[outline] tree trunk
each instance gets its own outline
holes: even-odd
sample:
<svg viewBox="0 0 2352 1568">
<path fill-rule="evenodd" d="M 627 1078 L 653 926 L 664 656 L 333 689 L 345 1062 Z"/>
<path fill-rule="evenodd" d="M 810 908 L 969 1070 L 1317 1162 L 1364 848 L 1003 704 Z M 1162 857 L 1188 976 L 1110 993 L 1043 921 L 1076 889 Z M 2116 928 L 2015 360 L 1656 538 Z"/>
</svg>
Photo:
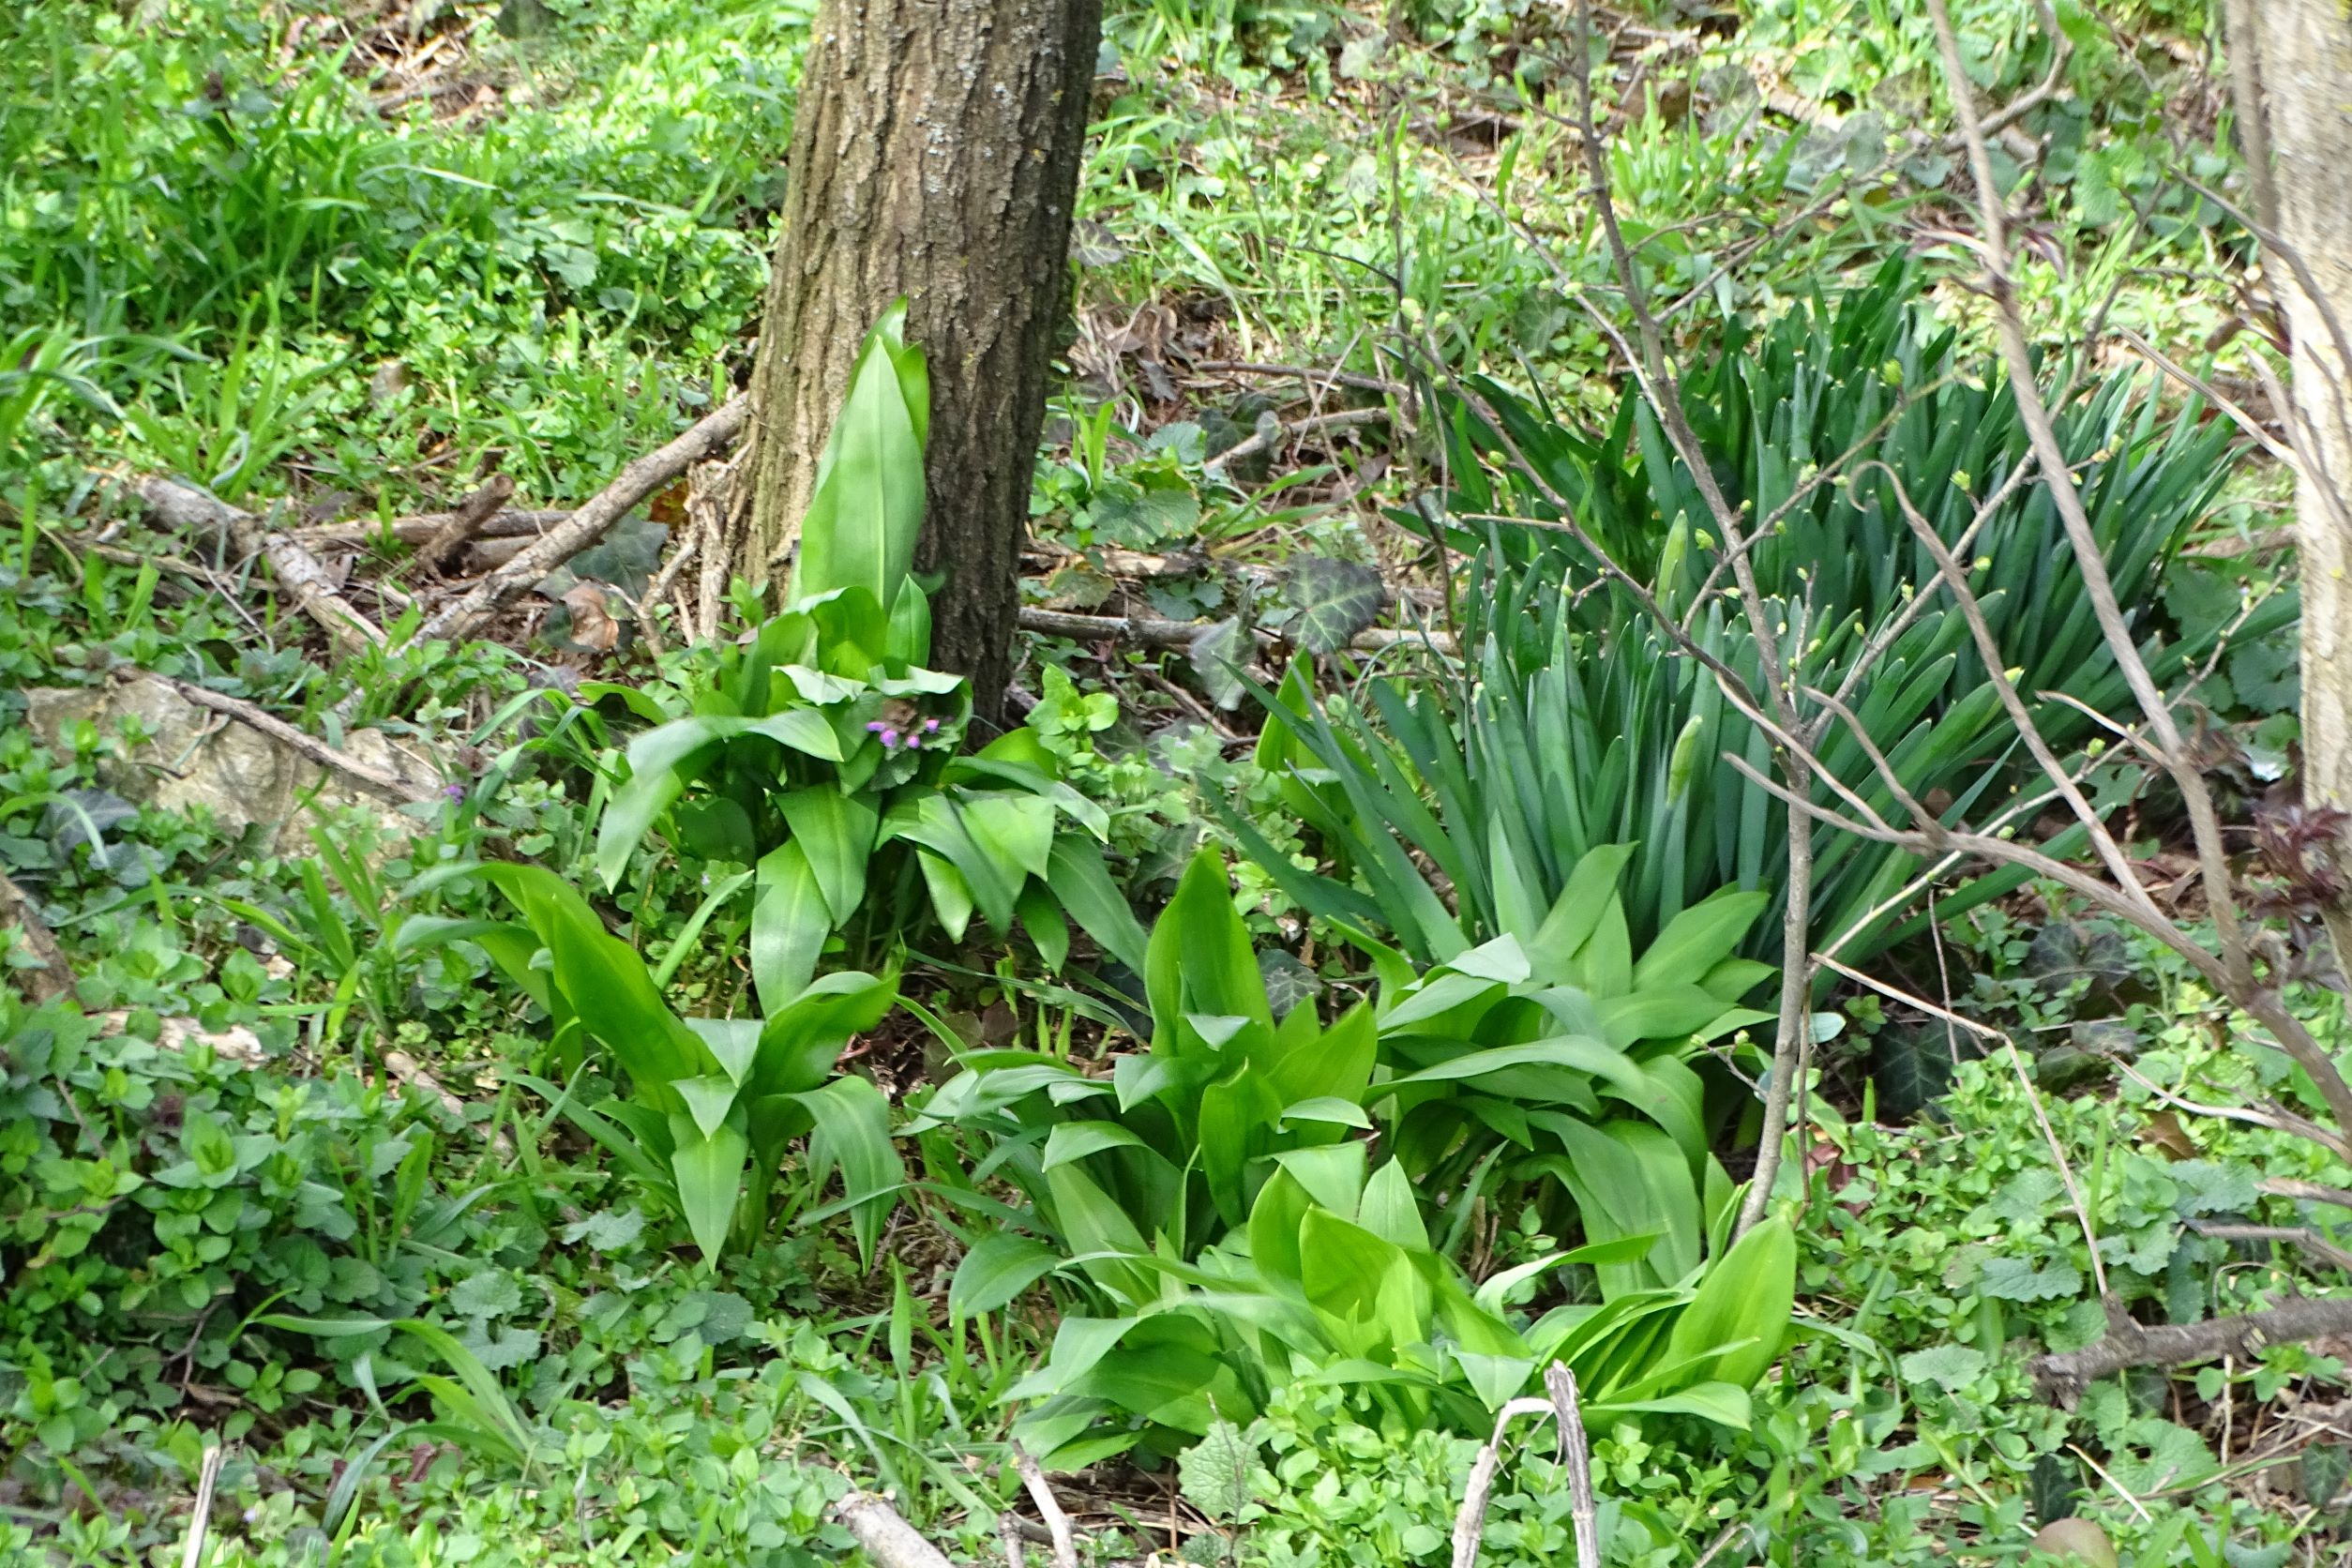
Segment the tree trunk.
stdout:
<svg viewBox="0 0 2352 1568">
<path fill-rule="evenodd" d="M 822 444 L 840 406 L 861 338 L 897 296 L 908 298 L 907 337 L 929 357 L 932 406 L 927 452 L 927 507 L 916 570 L 945 576 L 933 596 L 933 664 L 972 677 L 976 705 L 993 716 L 1009 678 L 1019 564 L 1054 337 L 1067 305 L 1069 232 L 1099 36 L 1100 0 L 822 0 L 814 24 L 792 145 L 784 234 L 774 260 L 756 377 L 751 520 L 736 568 L 754 582 L 782 584 Z"/>
<path fill-rule="evenodd" d="M 2352 384 L 2345 380 L 2352 357 L 2352 27 L 2340 0 L 2228 0 L 2228 44 L 2241 145 L 2250 159 L 2255 220 L 2265 228 L 2266 273 L 2286 303 L 2293 345 L 2292 437 L 2299 460 L 2296 501 L 2301 595 L 2302 733 L 2306 804 L 2352 810 Z M 2345 971 L 2352 974 L 2352 910 L 2338 910 L 2328 921 Z"/>
</svg>

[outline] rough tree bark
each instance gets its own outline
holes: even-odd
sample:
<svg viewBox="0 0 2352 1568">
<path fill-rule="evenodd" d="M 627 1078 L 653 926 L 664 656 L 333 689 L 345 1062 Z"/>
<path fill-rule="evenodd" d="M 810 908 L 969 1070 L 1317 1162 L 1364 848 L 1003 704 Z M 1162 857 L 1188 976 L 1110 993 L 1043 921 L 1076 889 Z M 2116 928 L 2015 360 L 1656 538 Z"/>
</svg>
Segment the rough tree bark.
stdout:
<svg viewBox="0 0 2352 1568">
<path fill-rule="evenodd" d="M 2300 461 L 2296 500 L 2301 594 L 2302 719 L 2306 804 L 2352 809 L 2352 347 L 2345 335 L 2352 317 L 2352 25 L 2341 0 L 2228 0 L 2226 10 L 2233 101 L 2252 174 L 2253 216 L 2265 234 L 2266 272 L 2286 303 L 2293 343 L 2292 432 Z M 2342 962 L 2352 972 L 2352 910 L 2338 910 L 2329 921 Z"/>
<path fill-rule="evenodd" d="M 946 574 L 933 598 L 934 664 L 972 676 L 976 702 L 992 716 L 1007 683 L 1023 536 L 1054 336 L 1067 305 L 1071 219 L 1099 35 L 1100 0 L 822 0 L 813 29 L 792 143 L 784 231 L 773 265 L 756 377 L 751 514 L 736 566 L 750 580 L 781 585 L 820 449 L 839 407 L 859 342 L 881 311 L 901 294 L 909 300 L 907 336 L 929 355 L 932 399 L 927 460 L 928 504 L 917 570 Z"/>
</svg>

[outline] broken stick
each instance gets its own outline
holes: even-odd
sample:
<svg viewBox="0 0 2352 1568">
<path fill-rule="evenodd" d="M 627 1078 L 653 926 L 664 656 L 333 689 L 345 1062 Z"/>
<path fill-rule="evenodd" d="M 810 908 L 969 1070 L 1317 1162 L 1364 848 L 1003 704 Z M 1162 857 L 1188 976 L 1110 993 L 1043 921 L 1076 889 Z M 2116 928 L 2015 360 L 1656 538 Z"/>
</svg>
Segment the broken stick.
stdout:
<svg viewBox="0 0 2352 1568">
<path fill-rule="evenodd" d="M 837 1519 L 847 1529 L 877 1568 L 952 1568 L 948 1558 L 918 1534 L 886 1500 L 870 1493 L 852 1490 L 832 1507 Z"/>
<path fill-rule="evenodd" d="M 1146 617 L 1101 616 L 1022 607 L 1017 614 L 1021 630 L 1084 641 L 1129 641 L 1150 646 L 1190 646 L 1207 624 Z M 1454 638 L 1446 632 L 1372 627 L 1357 634 L 1349 646 L 1358 652 L 1379 652 L 1401 643 L 1425 646 L 1448 656 L 1457 651 Z M 1271 633 L 1257 632 L 1260 641 L 1271 641 Z"/>
<path fill-rule="evenodd" d="M 345 652 L 384 645 L 385 634 L 344 599 L 315 556 L 291 536 L 271 527 L 264 520 L 175 480 L 155 477 L 141 481 L 138 492 L 156 517 L 176 528 L 207 528 L 224 530 L 241 556 L 261 558 L 302 610 Z"/>
<path fill-rule="evenodd" d="M 377 546 L 388 540 L 421 547 L 448 526 L 458 512 L 445 511 L 365 522 L 339 522 L 300 527 L 290 531 L 292 537 L 309 547 L 359 549 Z M 501 508 L 486 518 L 473 535 L 477 539 L 525 538 L 544 534 L 571 518 L 572 509 Z"/>
<path fill-rule="evenodd" d="M 462 500 L 449 515 L 447 521 L 419 548 L 417 561 L 425 571 L 439 575 L 452 554 L 477 535 L 484 524 L 512 497 L 515 486 L 511 476 L 502 473 L 493 475 L 475 491 Z"/>
<path fill-rule="evenodd" d="M 695 463 L 732 442 L 746 424 L 747 400 L 737 396 L 664 446 L 627 464 L 610 485 L 522 553 L 493 570 L 464 596 L 426 621 L 415 635 L 418 641 L 464 639 L 568 558 L 597 542 L 623 516 Z"/>
</svg>

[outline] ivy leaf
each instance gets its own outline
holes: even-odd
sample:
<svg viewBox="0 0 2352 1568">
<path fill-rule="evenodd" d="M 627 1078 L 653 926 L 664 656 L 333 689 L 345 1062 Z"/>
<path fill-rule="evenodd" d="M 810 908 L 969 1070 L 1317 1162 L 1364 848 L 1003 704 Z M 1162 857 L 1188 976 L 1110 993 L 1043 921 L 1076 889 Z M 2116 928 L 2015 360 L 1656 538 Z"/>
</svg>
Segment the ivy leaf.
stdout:
<svg viewBox="0 0 2352 1568">
<path fill-rule="evenodd" d="M 1377 619 L 1387 597 L 1386 586 L 1378 570 L 1358 564 L 1326 557 L 1307 556 L 1294 561 L 1287 581 L 1287 596 L 1298 613 L 1293 625 L 1296 640 L 1314 653 L 1327 655 L 1340 650 Z"/>
<path fill-rule="evenodd" d="M 2055 1259 L 2039 1270 L 2024 1259 L 1996 1258 L 1986 1260 L 1976 1287 L 1983 1294 L 2003 1300 L 2028 1302 L 2061 1299 L 2078 1295 L 2082 1289 L 2082 1276 L 2074 1265 L 2064 1258 Z"/>
<path fill-rule="evenodd" d="M 1311 1002 L 1321 993 L 1324 985 L 1315 972 L 1292 954 L 1278 948 L 1269 948 L 1259 952 L 1258 963 L 1272 1014 L 1278 1022 L 1298 1005 Z"/>
<path fill-rule="evenodd" d="M 1246 689 L 1240 676 L 1252 653 L 1252 641 L 1238 615 L 1203 626 L 1193 638 L 1189 649 L 1190 659 L 1204 689 L 1220 709 L 1237 708 Z"/>
<path fill-rule="evenodd" d="M 447 1304 L 450 1311 L 460 1317 L 480 1320 L 505 1316 L 518 1310 L 522 1303 L 520 1287 L 510 1275 L 497 1270 L 486 1270 L 469 1276 L 451 1290 Z"/>
<path fill-rule="evenodd" d="M 2122 1449 L 2109 1459 L 2117 1482 L 2131 1494 L 2144 1497 L 2162 1490 L 2198 1485 L 2217 1472 L 2220 1467 L 2200 1434 L 2154 1416 L 2133 1421 L 2124 1432 Z"/>
<path fill-rule="evenodd" d="M 2033 1229 L 2054 1212 L 2063 1193 L 2062 1182 L 2055 1172 L 2037 1168 L 2022 1171 L 1998 1189 L 1988 1207 L 1990 1214 L 2014 1229 Z"/>
<path fill-rule="evenodd" d="M 1940 1028 L 1932 1031 L 1920 1026 L 1891 1023 L 1880 1030 L 1873 1042 L 1871 1059 L 1877 1104 L 1882 1118 L 1891 1121 L 1908 1120 L 1949 1088 L 1953 1072 L 1949 1045 Z"/>
<path fill-rule="evenodd" d="M 1178 1456 L 1178 1477 L 1183 1497 L 1214 1522 L 1224 1523 L 1233 1520 L 1249 1499 L 1248 1475 L 1256 1455 L 1240 1428 L 1222 1419 L 1214 1421 L 1202 1440 Z"/>
<path fill-rule="evenodd" d="M 1904 1378 L 1909 1381 L 1934 1383 L 1948 1392 L 1956 1392 L 1971 1383 L 1985 1368 L 1988 1360 L 1984 1353 L 1970 1347 L 1945 1343 L 1902 1356 L 1899 1365 Z"/>
<path fill-rule="evenodd" d="M 601 1211 L 563 1228 L 560 1235 L 565 1243 L 575 1244 L 584 1241 L 595 1250 L 605 1253 L 622 1251 L 634 1246 L 643 1231 L 646 1221 L 642 1213 L 633 1208 L 626 1211 Z"/>
</svg>

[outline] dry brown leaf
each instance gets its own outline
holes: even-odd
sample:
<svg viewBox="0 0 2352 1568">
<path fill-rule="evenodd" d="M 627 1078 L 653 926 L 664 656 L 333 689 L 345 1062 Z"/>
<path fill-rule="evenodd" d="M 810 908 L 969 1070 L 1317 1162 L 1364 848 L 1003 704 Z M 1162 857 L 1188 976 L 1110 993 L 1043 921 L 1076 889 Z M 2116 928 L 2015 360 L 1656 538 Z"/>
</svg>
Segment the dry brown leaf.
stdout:
<svg viewBox="0 0 2352 1568">
<path fill-rule="evenodd" d="M 619 623 L 610 614 L 606 590 L 599 584 L 583 580 L 563 594 L 561 602 L 566 607 L 570 616 L 569 640 L 581 647 L 599 652 L 610 651 L 617 644 L 620 629 Z"/>
<path fill-rule="evenodd" d="M 2142 1139 L 2159 1149 L 2171 1157 L 2179 1159 L 2195 1158 L 2200 1152 L 2174 1112 L 2169 1109 L 2159 1109 L 2149 1115 L 2141 1130 Z"/>
</svg>

